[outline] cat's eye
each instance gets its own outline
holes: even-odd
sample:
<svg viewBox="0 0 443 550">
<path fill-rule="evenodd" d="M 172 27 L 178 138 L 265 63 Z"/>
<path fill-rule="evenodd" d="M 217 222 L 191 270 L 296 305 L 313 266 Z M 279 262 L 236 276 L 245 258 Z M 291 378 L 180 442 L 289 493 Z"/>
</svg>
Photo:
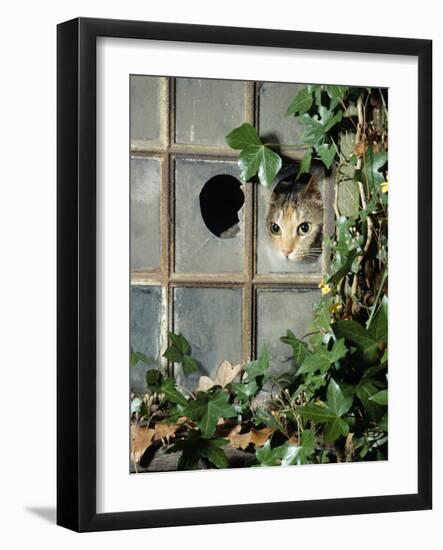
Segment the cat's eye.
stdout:
<svg viewBox="0 0 443 550">
<path fill-rule="evenodd" d="M 298 233 L 301 234 L 305 235 L 309 233 L 311 230 L 312 224 L 308 222 L 302 222 L 298 227 Z"/>
<path fill-rule="evenodd" d="M 281 229 L 279 225 L 273 222 L 270 225 L 270 231 L 273 235 L 277 235 L 281 233 Z"/>
</svg>

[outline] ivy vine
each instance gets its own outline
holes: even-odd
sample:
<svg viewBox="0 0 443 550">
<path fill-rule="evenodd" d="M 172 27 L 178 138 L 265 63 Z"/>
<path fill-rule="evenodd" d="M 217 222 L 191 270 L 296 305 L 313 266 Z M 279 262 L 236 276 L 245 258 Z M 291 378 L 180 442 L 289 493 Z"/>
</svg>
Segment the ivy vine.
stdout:
<svg viewBox="0 0 443 550">
<path fill-rule="evenodd" d="M 299 176 L 310 171 L 312 164 L 318 161 L 335 176 L 335 232 L 325 241 L 330 266 L 320 285 L 321 299 L 314 307 L 308 335 L 295 335 L 290 329 L 281 338 L 281 345 L 288 348 L 296 368 L 279 376 L 273 376 L 267 351 L 264 347 L 256 360 L 243 365 L 221 364 L 213 380 L 203 376 L 193 392 L 179 386 L 175 377 L 158 369 L 148 369 L 146 376 L 147 393 L 133 396 L 131 409 L 132 421 L 132 459 L 136 470 L 143 454 L 161 447 L 168 453 L 180 452 L 178 469 L 189 469 L 205 467 L 226 468 L 230 464 L 225 450 L 230 447 L 242 450 L 258 466 L 282 466 L 298 464 L 386 459 L 388 437 L 387 394 L 388 348 L 388 165 L 387 93 L 381 89 L 312 85 L 301 89 L 287 108 L 287 116 L 296 118 L 304 127 L 302 143 L 294 145 L 305 151 L 299 162 Z M 245 123 L 228 134 L 225 141 L 239 152 L 239 163 L 243 180 L 271 187 L 284 162 L 281 145 L 265 143 L 252 125 Z M 199 368 L 184 335 L 171 333 L 169 346 L 163 355 L 187 376 Z M 149 361 L 143 354 L 131 351 L 131 365 Z"/>
</svg>

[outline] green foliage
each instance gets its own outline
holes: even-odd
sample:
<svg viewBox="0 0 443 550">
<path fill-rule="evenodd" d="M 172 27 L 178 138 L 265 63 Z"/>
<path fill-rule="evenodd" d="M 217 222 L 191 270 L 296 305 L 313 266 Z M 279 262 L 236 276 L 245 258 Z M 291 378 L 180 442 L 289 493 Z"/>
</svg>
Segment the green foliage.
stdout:
<svg viewBox="0 0 443 550">
<path fill-rule="evenodd" d="M 261 351 L 258 360 L 248 363 L 245 367 L 245 371 L 248 376 L 248 381 L 255 381 L 260 388 L 266 379 L 267 375 L 267 370 L 269 367 L 269 357 L 267 348 L 264 346 Z"/>
<path fill-rule="evenodd" d="M 359 352 L 359 358 L 365 363 L 369 365 L 374 365 L 380 357 L 379 348 L 377 340 L 372 335 L 365 327 L 356 321 L 352 320 L 344 320 L 334 323 L 332 328 L 336 337 L 345 339 L 356 347 Z"/>
<path fill-rule="evenodd" d="M 348 412 L 352 405 L 353 400 L 352 396 L 345 396 L 339 385 L 335 380 L 331 378 L 327 391 L 327 402 L 319 404 L 308 404 L 302 407 L 298 411 L 304 419 L 323 424 L 325 429 L 324 436 L 326 441 L 333 442 L 341 436 L 346 436 L 349 431 L 349 425 L 342 417 Z"/>
<path fill-rule="evenodd" d="M 256 175 L 263 186 L 270 187 L 281 167 L 282 163 L 281 157 L 262 142 L 253 126 L 248 123 L 244 123 L 243 125 L 235 129 L 226 136 L 226 141 L 231 148 L 241 150 L 239 160 L 239 164 L 243 181 L 248 181 Z"/>
<path fill-rule="evenodd" d="M 172 403 L 177 404 L 182 406 L 186 406 L 188 402 L 186 398 L 176 387 L 176 382 L 174 378 L 163 378 L 159 370 L 148 370 L 146 374 L 146 384 L 151 391 L 166 395 L 166 399 Z"/>
<path fill-rule="evenodd" d="M 368 185 L 370 190 L 377 190 L 380 184 L 386 180 L 386 179 L 382 171 L 387 162 L 387 152 L 383 150 L 375 154 L 371 145 L 365 154 L 362 169 L 358 176 L 361 176 L 363 182 Z"/>
<path fill-rule="evenodd" d="M 293 358 L 297 366 L 301 366 L 307 356 L 308 356 L 309 352 L 307 345 L 302 341 L 297 338 L 292 331 L 288 330 L 286 336 L 280 338 L 281 342 L 290 345 L 293 351 Z"/>
<path fill-rule="evenodd" d="M 386 406 L 388 403 L 388 394 L 386 389 L 384 389 L 377 392 L 378 393 L 372 395 L 369 399 L 380 405 L 382 405 Z"/>
<path fill-rule="evenodd" d="M 189 344 L 183 335 L 170 332 L 169 334 L 170 344 L 166 351 L 162 355 L 172 362 L 182 364 L 183 374 L 188 375 L 194 372 L 198 371 L 198 363 L 191 355 L 191 349 Z"/>
<path fill-rule="evenodd" d="M 318 105 L 318 114 L 313 116 L 306 113 L 298 118 L 300 122 L 305 125 L 305 130 L 303 136 L 303 142 L 316 147 L 317 151 L 320 146 L 324 144 L 329 131 L 338 123 L 342 120 L 343 114 L 341 110 L 335 113 L 322 105 Z"/>
<path fill-rule="evenodd" d="M 287 110 L 286 115 L 288 116 L 305 114 L 311 107 L 313 103 L 313 95 L 306 88 L 302 88 L 299 92 L 294 98 L 291 103 Z"/>
<path fill-rule="evenodd" d="M 255 424 L 259 426 L 259 425 L 263 424 L 268 427 L 274 430 L 280 431 L 284 431 L 284 430 L 281 424 L 270 412 L 265 409 L 261 408 L 257 408 L 255 412 L 254 418 Z"/>
<path fill-rule="evenodd" d="M 199 392 L 196 399 L 189 402 L 187 406 L 183 411 L 183 415 L 188 417 L 193 420 L 198 421 L 198 425 L 203 438 L 210 438 L 214 435 L 219 418 L 231 418 L 238 415 L 229 402 L 229 396 L 222 390 L 218 390 L 213 393 L 209 392 Z"/>
<path fill-rule="evenodd" d="M 151 364 L 153 361 L 148 358 L 143 352 L 134 351 L 131 346 L 130 353 L 130 364 L 131 368 L 136 366 L 139 362 L 142 362 L 147 365 Z"/>
<path fill-rule="evenodd" d="M 299 176 L 305 173 L 309 173 L 311 167 L 312 159 L 312 153 L 311 149 L 308 149 L 305 153 L 299 167 Z"/>
<path fill-rule="evenodd" d="M 328 170 L 332 165 L 335 159 L 336 155 L 336 150 L 334 145 L 328 145 L 327 143 L 323 143 L 316 148 L 319 156 Z"/>
<path fill-rule="evenodd" d="M 198 430 L 190 430 L 186 437 L 175 442 L 173 446 L 169 449 L 169 452 L 181 451 L 181 455 L 178 464 L 178 470 L 192 470 L 200 468 L 200 460 L 205 459 L 217 468 L 228 468 L 228 460 L 222 447 L 228 444 L 228 440 L 221 438 L 213 438 L 209 439 L 203 437 Z"/>
<path fill-rule="evenodd" d="M 313 351 L 308 353 L 304 359 L 298 371 L 298 374 L 302 374 L 313 373 L 319 371 L 323 374 L 328 371 L 332 364 L 346 356 L 348 351 L 344 343 L 343 338 L 334 342 L 330 351 L 327 346 L 323 343 L 313 345 Z"/>
<path fill-rule="evenodd" d="M 307 430 L 302 433 L 301 438 L 300 445 L 286 443 L 282 445 L 272 448 L 270 439 L 264 446 L 256 450 L 256 458 L 260 466 L 283 466 L 308 464 L 315 451 L 315 436 L 311 431 Z"/>
</svg>

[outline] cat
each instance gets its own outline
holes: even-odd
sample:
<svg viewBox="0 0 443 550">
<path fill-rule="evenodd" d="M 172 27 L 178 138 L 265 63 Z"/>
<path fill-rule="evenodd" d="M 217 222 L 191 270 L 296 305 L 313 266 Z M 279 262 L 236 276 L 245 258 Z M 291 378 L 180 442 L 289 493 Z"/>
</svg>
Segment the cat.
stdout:
<svg viewBox="0 0 443 550">
<path fill-rule="evenodd" d="M 317 181 L 311 174 L 305 174 L 297 180 L 298 167 L 292 165 L 283 169 L 279 174 L 268 202 L 266 221 L 266 228 L 272 244 L 279 257 L 291 262 L 313 262 L 317 261 L 322 252 L 323 220 L 323 203 L 321 191 Z"/>
</svg>

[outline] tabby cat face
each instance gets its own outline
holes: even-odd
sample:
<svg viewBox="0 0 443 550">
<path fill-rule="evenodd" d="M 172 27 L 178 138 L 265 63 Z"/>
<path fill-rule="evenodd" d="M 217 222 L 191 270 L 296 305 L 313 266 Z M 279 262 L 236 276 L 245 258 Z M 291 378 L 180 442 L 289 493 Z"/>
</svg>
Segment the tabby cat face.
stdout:
<svg viewBox="0 0 443 550">
<path fill-rule="evenodd" d="M 293 261 L 314 261 L 318 258 L 322 251 L 323 204 L 320 189 L 315 179 L 311 178 L 308 184 L 301 188 L 292 183 L 283 182 L 278 184 L 270 198 L 266 220 L 267 230 L 273 245 L 284 258 Z"/>
</svg>

